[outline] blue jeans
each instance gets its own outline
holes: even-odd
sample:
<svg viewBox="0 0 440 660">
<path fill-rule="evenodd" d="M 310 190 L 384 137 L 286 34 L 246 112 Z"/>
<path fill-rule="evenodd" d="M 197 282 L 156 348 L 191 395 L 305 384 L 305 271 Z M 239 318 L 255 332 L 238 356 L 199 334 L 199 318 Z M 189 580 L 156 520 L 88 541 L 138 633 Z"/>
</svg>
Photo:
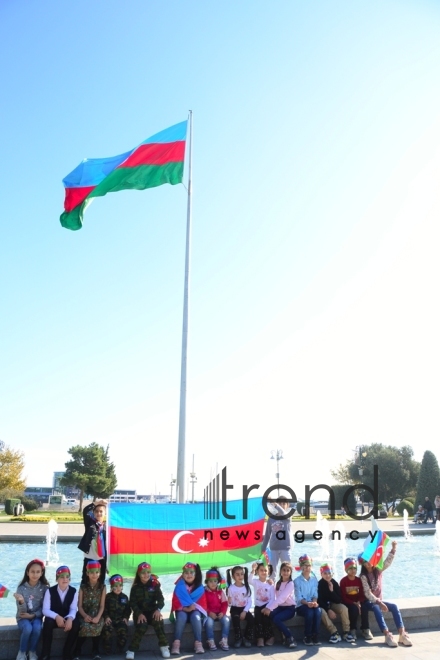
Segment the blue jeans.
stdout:
<svg viewBox="0 0 440 660">
<path fill-rule="evenodd" d="M 389 629 L 384 619 L 383 614 L 378 604 L 367 601 L 363 605 L 367 611 L 371 611 L 374 613 L 378 626 L 382 632 Z M 399 608 L 393 603 L 383 601 L 392 615 L 397 629 L 404 627 Z"/>
<path fill-rule="evenodd" d="M 35 618 L 33 619 L 18 619 L 18 626 L 21 632 L 19 648 L 20 652 L 36 652 L 37 645 L 40 637 L 42 626 L 42 618 Z"/>
<path fill-rule="evenodd" d="M 295 617 L 295 606 L 279 606 L 271 612 L 270 617 L 273 622 L 281 631 L 287 639 L 291 638 L 292 634 L 288 627 L 283 622 Z"/>
<path fill-rule="evenodd" d="M 310 608 L 306 605 L 302 605 L 298 607 L 297 606 L 296 611 L 297 615 L 304 617 L 305 621 L 305 637 L 309 637 L 311 636 L 318 635 L 321 621 L 321 608 Z"/>
<path fill-rule="evenodd" d="M 208 616 L 205 623 L 206 635 L 207 640 L 214 640 L 214 623 L 219 619 L 213 619 L 209 616 Z M 224 615 L 220 620 L 221 626 L 221 632 L 222 638 L 228 638 L 230 626 L 230 619 L 228 615 Z"/>
<path fill-rule="evenodd" d="M 181 639 L 186 622 L 190 622 L 193 630 L 195 641 L 201 642 L 202 636 L 202 614 L 198 610 L 194 610 L 190 612 L 184 612 L 183 609 L 175 612 L 176 625 L 175 626 L 175 640 L 181 640 Z"/>
</svg>

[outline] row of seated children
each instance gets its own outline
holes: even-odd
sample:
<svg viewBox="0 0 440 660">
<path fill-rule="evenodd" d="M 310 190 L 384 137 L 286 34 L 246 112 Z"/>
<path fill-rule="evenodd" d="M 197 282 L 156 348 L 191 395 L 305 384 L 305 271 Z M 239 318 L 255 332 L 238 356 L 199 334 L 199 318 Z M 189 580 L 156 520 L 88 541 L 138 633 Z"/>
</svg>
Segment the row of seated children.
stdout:
<svg viewBox="0 0 440 660">
<path fill-rule="evenodd" d="M 110 579 L 111 592 L 106 594 L 106 587 L 100 581 L 101 564 L 91 559 L 86 565 L 86 577 L 78 591 L 70 585 L 71 574 L 68 566 L 60 566 L 56 572 L 56 585 L 51 587 L 46 579 L 44 562 L 36 558 L 27 565 L 24 576 L 14 595 L 17 601 L 17 620 L 21 633 L 17 660 L 26 660 L 27 653 L 30 660 L 37 660 L 37 644 L 42 635 L 42 650 L 38 660 L 50 660 L 53 632 L 55 628 L 63 629 L 66 635 L 63 651 L 63 660 L 78 660 L 84 641 L 88 637 L 92 638 L 92 655 L 95 660 L 100 660 L 100 641 L 106 654 L 111 652 L 112 637 L 116 636 L 117 651 L 122 652 L 126 645 L 129 620 L 132 610 L 135 624 L 135 631 L 126 657 L 133 657 L 149 624 L 153 626 L 159 641 L 162 657 L 169 658 L 170 654 L 161 611 L 164 606 L 164 600 L 159 581 L 151 573 L 151 567 L 146 563 L 140 565 L 133 583 L 129 599 L 123 592 L 123 578 L 119 575 L 113 575 Z"/>
<path fill-rule="evenodd" d="M 361 615 L 363 636 L 367 639 L 373 638 L 368 626 L 368 612 L 373 611 L 389 646 L 397 646 L 384 621 L 382 611 L 391 610 L 400 635 L 399 642 L 407 647 L 411 645 L 396 605 L 382 602 L 381 571 L 372 568 L 368 562 L 363 563 L 361 576 L 357 577 L 357 561 L 349 558 L 345 562 L 346 575 L 339 584 L 333 579 L 331 567 L 323 564 L 319 583 L 312 571 L 312 559 L 304 554 L 299 560 L 301 573 L 294 581 L 290 562 L 282 562 L 279 579 L 274 585 L 268 567 L 262 563 L 253 564 L 249 581 L 247 568 L 237 566 L 227 572 L 228 587 L 226 591 L 219 570 L 214 567 L 207 572 L 204 587 L 200 565 L 191 563 L 184 564 L 182 576 L 177 580 L 173 595 L 171 620 L 175 620 L 175 638 L 171 648 L 171 654 L 180 654 L 180 642 L 185 624 L 190 621 L 194 635 L 196 653 L 203 653 L 202 628 L 204 623 L 209 650 L 215 650 L 214 624 L 217 619 L 221 624 L 220 649 L 228 650 L 229 627 L 232 620 L 235 648 L 251 645 L 255 629 L 257 646 L 272 646 L 274 642 L 273 624 L 282 632 L 286 645 L 293 649 L 297 644 L 285 622 L 297 615 L 305 618 L 305 645 L 319 644 L 319 629 L 321 620 L 330 633 L 330 643 L 341 641 L 334 622 L 337 613 L 341 616 L 343 640 L 355 642 L 358 615 Z M 128 620 L 132 609 L 135 630 L 126 655 L 126 660 L 132 660 L 149 625 L 153 626 L 158 639 L 162 658 L 170 657 L 161 611 L 165 604 L 159 581 L 147 563 L 139 564 L 129 599 L 122 591 L 122 576 L 116 575 L 110 578 L 111 592 L 106 594 L 105 586 L 99 582 L 100 564 L 91 560 L 87 565 L 87 576 L 78 593 L 70 584 L 70 570 L 64 565 L 56 571 L 57 586 L 49 588 L 44 572 L 44 563 L 33 559 L 26 568 L 25 575 L 15 595 L 18 605 L 17 621 L 22 632 L 17 660 L 24 660 L 29 649 L 29 660 L 37 660 L 36 649 L 44 614 L 42 660 L 49 660 L 54 627 L 62 628 L 67 633 L 62 660 L 78 659 L 85 637 L 91 637 L 93 660 L 99 660 L 99 643 L 102 638 L 104 652 L 110 653 L 112 635 L 116 634 L 118 652 L 122 652 L 126 645 Z M 384 564 L 384 569 L 390 565 L 394 557 L 396 543 Z M 252 604 L 251 585 L 254 590 L 254 615 L 250 611 Z M 243 635 L 241 621 L 247 622 Z"/>
</svg>

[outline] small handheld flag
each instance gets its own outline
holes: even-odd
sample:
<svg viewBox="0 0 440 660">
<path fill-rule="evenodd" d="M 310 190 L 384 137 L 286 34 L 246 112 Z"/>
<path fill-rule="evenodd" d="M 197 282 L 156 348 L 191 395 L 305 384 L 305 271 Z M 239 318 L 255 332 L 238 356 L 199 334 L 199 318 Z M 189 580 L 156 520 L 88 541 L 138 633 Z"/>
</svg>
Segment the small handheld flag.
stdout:
<svg viewBox="0 0 440 660">
<path fill-rule="evenodd" d="M 0 598 L 6 598 L 10 592 L 6 587 L 1 584 L 0 585 Z"/>
<path fill-rule="evenodd" d="M 372 522 L 372 529 L 371 540 L 367 538 L 364 545 L 364 549 L 360 556 L 361 559 L 370 563 L 373 567 L 383 571 L 383 567 L 385 559 L 385 550 L 390 541 L 390 537 L 378 527 L 376 520 L 373 517 Z"/>
<path fill-rule="evenodd" d="M 270 563 L 270 559 L 268 554 L 267 551 L 263 551 L 260 556 L 259 561 L 262 562 L 265 567 L 268 567 Z"/>
</svg>

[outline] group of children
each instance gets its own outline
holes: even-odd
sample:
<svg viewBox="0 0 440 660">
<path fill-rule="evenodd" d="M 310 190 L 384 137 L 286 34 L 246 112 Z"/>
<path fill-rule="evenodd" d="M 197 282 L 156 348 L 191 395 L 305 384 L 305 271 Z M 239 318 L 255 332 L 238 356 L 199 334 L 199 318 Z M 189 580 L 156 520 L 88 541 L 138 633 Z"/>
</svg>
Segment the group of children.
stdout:
<svg viewBox="0 0 440 660">
<path fill-rule="evenodd" d="M 228 570 L 226 583 L 217 567 L 207 570 L 204 583 L 200 565 L 187 562 L 173 592 L 170 620 L 175 622 L 174 640 L 170 651 L 164 628 L 162 610 L 165 603 L 158 577 L 152 573 L 151 565 L 143 561 L 138 567 L 129 597 L 123 593 L 123 578 L 119 575 L 110 576 L 110 594 L 100 579 L 102 565 L 94 559 L 87 562 L 86 575 L 78 591 L 70 585 L 70 569 L 65 565 L 56 570 L 56 585 L 50 587 L 45 576 L 44 562 L 35 558 L 28 565 L 15 595 L 17 602 L 17 619 L 21 632 L 18 660 L 37 660 L 37 644 L 42 633 L 42 650 L 38 660 L 49 660 L 54 627 L 62 628 L 66 634 L 62 660 L 78 660 L 85 638 L 92 637 L 92 653 L 94 660 L 100 660 L 100 642 L 106 655 L 111 652 L 112 637 L 116 636 L 117 651 L 122 653 L 126 647 L 129 617 L 133 613 L 134 632 L 126 654 L 126 660 L 132 660 L 149 625 L 155 630 L 163 659 L 180 653 L 180 645 L 185 625 L 189 622 L 193 632 L 195 653 L 204 653 L 202 630 L 204 626 L 209 650 L 215 651 L 214 622 L 219 621 L 221 629 L 219 648 L 227 652 L 230 624 L 233 629 L 235 648 L 251 646 L 255 637 L 257 647 L 272 646 L 275 640 L 273 626 L 279 629 L 288 648 L 295 648 L 297 644 L 286 622 L 296 616 L 304 617 L 304 645 L 320 645 L 319 632 L 321 621 L 330 634 L 329 642 L 334 643 L 344 640 L 350 643 L 356 642 L 357 624 L 360 615 L 362 635 L 366 640 L 372 639 L 368 621 L 369 611 L 373 613 L 389 647 L 398 646 L 383 618 L 383 613 L 390 610 L 399 633 L 399 644 L 412 646 L 396 604 L 382 601 L 382 571 L 392 564 L 396 550 L 394 543 L 381 571 L 364 560 L 349 558 L 344 561 L 346 575 L 338 585 L 329 563 L 320 566 L 321 580 L 312 573 L 312 558 L 305 554 L 299 558 L 298 577 L 293 577 L 294 569 L 289 561 L 282 561 L 278 581 L 271 578 L 271 566 L 264 562 L 254 562 L 249 575 L 247 567 L 237 566 Z M 335 625 L 337 615 L 341 618 L 342 638 Z M 358 562 L 362 567 L 357 577 Z"/>
</svg>

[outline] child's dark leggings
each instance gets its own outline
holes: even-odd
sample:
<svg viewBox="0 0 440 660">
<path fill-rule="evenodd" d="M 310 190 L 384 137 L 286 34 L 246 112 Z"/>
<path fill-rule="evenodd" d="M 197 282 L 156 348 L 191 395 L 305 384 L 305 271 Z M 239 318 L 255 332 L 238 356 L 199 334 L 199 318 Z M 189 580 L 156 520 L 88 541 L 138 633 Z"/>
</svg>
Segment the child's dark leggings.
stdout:
<svg viewBox="0 0 440 660">
<path fill-rule="evenodd" d="M 95 637 L 91 637 L 92 643 L 92 656 L 99 655 L 100 637 L 99 636 Z M 76 646 L 75 653 L 78 657 L 81 654 L 82 647 L 87 637 L 78 637 L 76 642 Z"/>
<path fill-rule="evenodd" d="M 347 605 L 350 623 L 350 630 L 357 630 L 357 623 L 359 615 L 359 610 L 358 606 L 353 603 Z M 361 605 L 361 629 L 364 630 L 369 629 L 368 612 L 366 608 L 364 602 Z"/>
<path fill-rule="evenodd" d="M 231 606 L 230 610 L 230 614 L 234 631 L 235 641 L 242 639 L 241 624 L 240 614 L 244 611 L 244 607 L 239 607 Z M 246 626 L 244 636 L 247 640 L 251 641 L 253 637 L 254 622 L 254 618 L 251 612 L 246 612 L 246 618 L 245 616 Z"/>
<path fill-rule="evenodd" d="M 262 638 L 266 641 L 274 636 L 273 630 L 270 617 L 263 614 L 262 615 L 262 611 L 267 605 L 259 606 L 255 605 L 254 610 L 255 623 L 256 633 L 256 638 Z"/>
</svg>

